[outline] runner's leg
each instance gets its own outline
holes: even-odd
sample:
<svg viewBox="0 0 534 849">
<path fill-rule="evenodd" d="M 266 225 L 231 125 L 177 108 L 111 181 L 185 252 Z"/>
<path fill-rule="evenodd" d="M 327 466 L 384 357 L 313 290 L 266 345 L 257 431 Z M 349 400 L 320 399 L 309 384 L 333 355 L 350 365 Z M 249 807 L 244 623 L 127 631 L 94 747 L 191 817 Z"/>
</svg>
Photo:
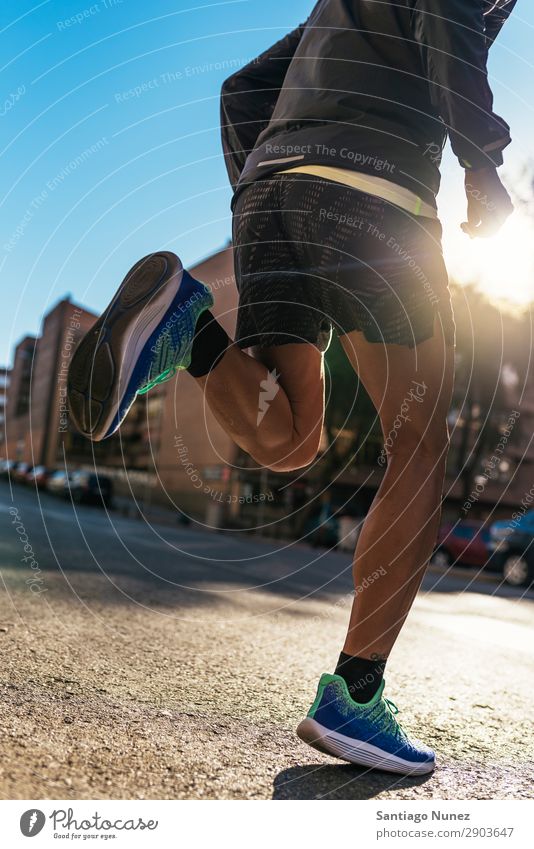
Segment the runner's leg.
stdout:
<svg viewBox="0 0 534 849">
<path fill-rule="evenodd" d="M 355 594 L 344 650 L 345 654 L 361 658 L 386 659 L 406 618 L 418 589 L 435 543 L 440 518 L 442 489 L 448 445 L 447 413 L 451 397 L 453 378 L 453 346 L 445 344 L 438 317 L 434 335 L 413 348 L 368 342 L 360 332 L 348 333 L 340 338 L 346 353 L 378 412 L 388 452 L 386 472 L 363 526 L 356 548 L 353 571 L 355 588 L 366 587 Z M 386 573 L 371 584 L 364 580 L 381 568 Z"/>
<path fill-rule="evenodd" d="M 254 349 L 254 356 L 249 356 L 235 345 L 230 346 L 214 369 L 205 376 L 197 378 L 197 382 L 203 391 L 208 405 L 223 428 L 241 448 L 249 453 L 259 465 L 278 471 L 288 471 L 308 465 L 315 459 L 320 441 L 324 411 L 324 374 L 322 354 L 313 344 L 301 342 Z"/>
</svg>

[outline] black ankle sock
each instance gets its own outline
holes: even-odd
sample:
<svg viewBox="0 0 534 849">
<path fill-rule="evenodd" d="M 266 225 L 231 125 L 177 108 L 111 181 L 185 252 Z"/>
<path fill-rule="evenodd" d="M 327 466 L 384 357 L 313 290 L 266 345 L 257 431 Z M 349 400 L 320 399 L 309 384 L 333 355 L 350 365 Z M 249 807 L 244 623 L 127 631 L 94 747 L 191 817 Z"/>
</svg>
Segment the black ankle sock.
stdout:
<svg viewBox="0 0 534 849">
<path fill-rule="evenodd" d="M 381 658 L 367 659 L 349 655 L 341 652 L 334 674 L 341 676 L 345 681 L 350 694 L 353 700 L 360 703 L 364 703 L 370 701 L 380 687 L 382 680 L 387 659 Z"/>
<path fill-rule="evenodd" d="M 192 354 L 191 363 L 187 370 L 193 377 L 200 377 L 209 373 L 218 363 L 227 349 L 230 341 L 226 332 L 208 309 L 201 313 L 196 323 L 194 340 L 192 346 Z"/>
</svg>

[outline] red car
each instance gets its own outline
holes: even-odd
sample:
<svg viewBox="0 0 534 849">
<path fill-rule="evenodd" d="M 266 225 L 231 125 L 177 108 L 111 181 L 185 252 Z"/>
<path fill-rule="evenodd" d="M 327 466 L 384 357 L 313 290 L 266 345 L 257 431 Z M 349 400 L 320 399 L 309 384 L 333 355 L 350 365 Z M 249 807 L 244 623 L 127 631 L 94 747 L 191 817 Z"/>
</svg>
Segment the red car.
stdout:
<svg viewBox="0 0 534 849">
<path fill-rule="evenodd" d="M 489 529 L 484 522 L 472 520 L 466 520 L 442 525 L 439 532 L 436 548 L 430 560 L 431 565 L 446 567 L 453 565 L 459 565 L 479 568 L 485 566 L 490 554 L 489 544 L 490 538 Z"/>
</svg>

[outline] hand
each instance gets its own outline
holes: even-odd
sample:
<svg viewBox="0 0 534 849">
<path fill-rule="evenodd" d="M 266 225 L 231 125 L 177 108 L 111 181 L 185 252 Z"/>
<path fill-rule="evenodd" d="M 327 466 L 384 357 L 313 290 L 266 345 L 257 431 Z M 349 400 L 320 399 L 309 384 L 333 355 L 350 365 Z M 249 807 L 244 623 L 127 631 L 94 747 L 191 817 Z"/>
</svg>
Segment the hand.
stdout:
<svg viewBox="0 0 534 849">
<path fill-rule="evenodd" d="M 514 208 L 510 198 L 497 173 L 496 168 L 489 167 L 475 170 L 465 170 L 465 189 L 468 203 L 467 210 L 467 221 L 461 224 L 462 230 L 472 238 L 491 236 L 498 232 L 502 225 L 511 214 Z"/>
</svg>

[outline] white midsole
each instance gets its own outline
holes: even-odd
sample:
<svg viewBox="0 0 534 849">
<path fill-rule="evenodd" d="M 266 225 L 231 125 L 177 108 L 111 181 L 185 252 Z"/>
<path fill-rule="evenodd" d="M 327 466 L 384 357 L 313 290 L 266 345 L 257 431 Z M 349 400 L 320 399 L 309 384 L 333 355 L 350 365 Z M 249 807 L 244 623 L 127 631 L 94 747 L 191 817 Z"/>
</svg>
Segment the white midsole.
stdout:
<svg viewBox="0 0 534 849">
<path fill-rule="evenodd" d="M 326 728 L 312 718 L 307 718 L 300 723 L 297 729 L 298 736 L 305 742 L 344 760 L 357 764 L 403 774 L 423 774 L 432 772 L 435 767 L 435 761 L 420 763 L 411 762 L 383 750 L 369 743 L 352 738 Z"/>
</svg>

